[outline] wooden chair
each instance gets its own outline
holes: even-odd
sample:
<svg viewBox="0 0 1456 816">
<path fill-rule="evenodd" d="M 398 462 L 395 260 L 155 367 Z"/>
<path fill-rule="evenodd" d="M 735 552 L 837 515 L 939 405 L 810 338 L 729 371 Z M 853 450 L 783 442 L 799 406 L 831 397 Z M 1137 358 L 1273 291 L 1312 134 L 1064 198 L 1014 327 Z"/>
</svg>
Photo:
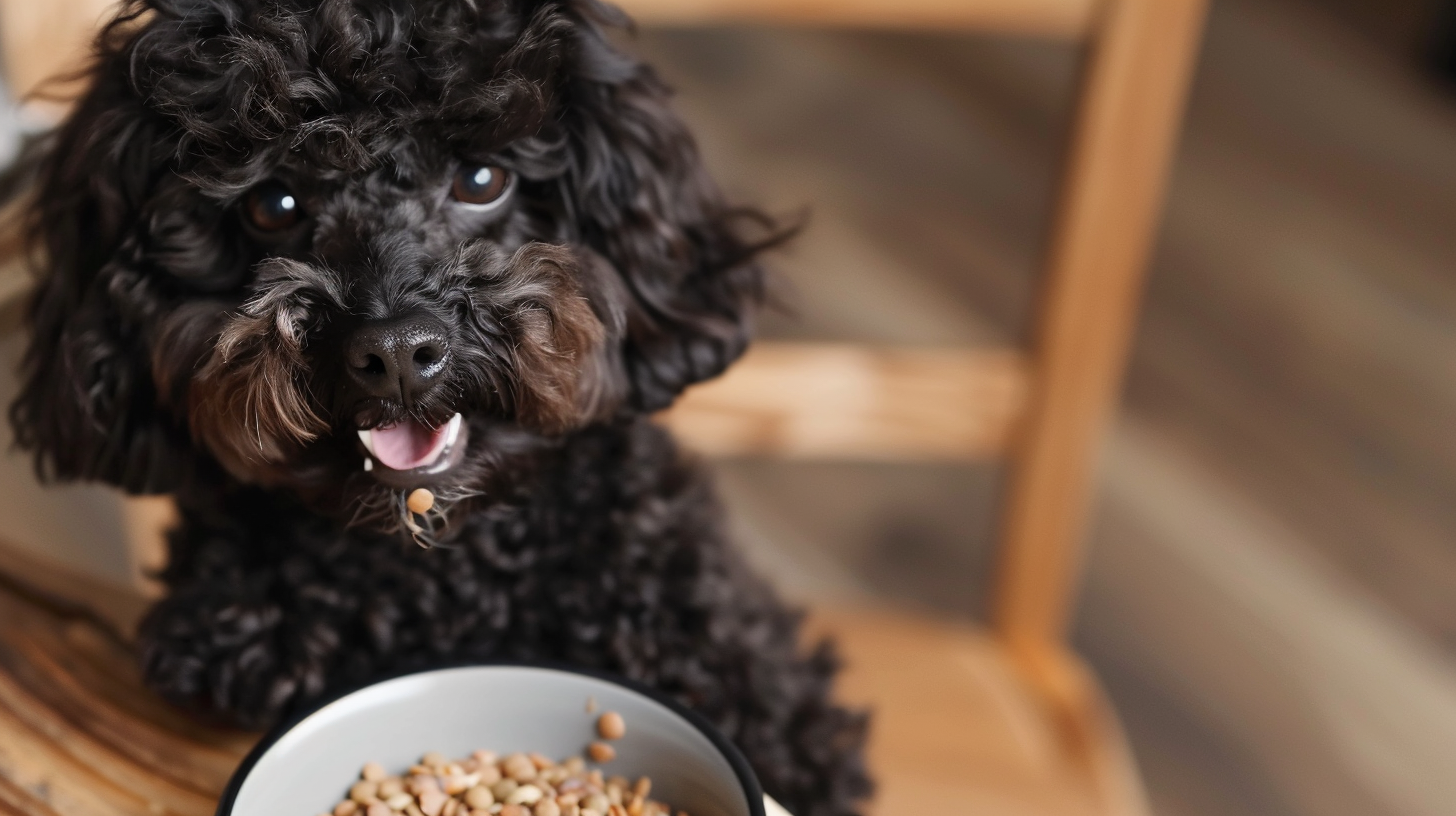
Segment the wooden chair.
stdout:
<svg viewBox="0 0 1456 816">
<path fill-rule="evenodd" d="M 989 632 L 877 609 L 818 609 L 813 625 L 840 638 L 849 662 L 842 693 L 876 709 L 871 759 L 880 784 L 875 813 L 1146 814 L 1141 782 L 1115 717 L 1093 675 L 1065 643 L 1099 443 L 1114 407 L 1205 5 L 1204 0 L 626 0 L 620 3 L 644 25 L 702 25 L 743 22 L 941 30 L 982 28 L 1087 42 L 1078 108 L 1048 252 L 1032 350 L 883 349 L 847 344 L 761 344 L 723 378 L 693 389 L 664 419 L 690 445 L 714 455 L 907 460 L 1009 457 L 1010 477 Z M 11 578 L 0 577 L 0 814 L 204 814 L 251 736 L 199 728 L 161 707 L 141 689 L 125 647 L 125 633 L 140 607 L 137 595 L 95 585 L 16 553 L 0 555 Z M 83 35 L 104 2 L 46 3 L 0 2 L 0 29 L 12 84 L 23 90 L 72 59 L 83 36 L 57 41 L 57 31 L 70 25 Z"/>
<path fill-rule="evenodd" d="M 818 625 L 839 637 L 849 663 L 843 693 L 876 709 L 871 757 L 880 781 L 877 814 L 948 812 L 1141 814 L 1147 811 L 1142 788 L 1116 718 L 1091 673 L 1065 643 L 1099 445 L 1116 400 L 1204 12 L 1201 0 L 632 0 L 623 4 L 642 24 L 774 23 L 947 30 L 981 28 L 1086 41 L 1087 47 L 1077 111 L 1046 260 L 1032 350 L 887 349 L 845 344 L 760 344 L 722 378 L 691 390 L 665 419 L 687 443 L 717 455 L 879 459 L 973 459 L 1005 454 L 1011 463 L 989 633 L 879 610 L 819 610 Z"/>
</svg>

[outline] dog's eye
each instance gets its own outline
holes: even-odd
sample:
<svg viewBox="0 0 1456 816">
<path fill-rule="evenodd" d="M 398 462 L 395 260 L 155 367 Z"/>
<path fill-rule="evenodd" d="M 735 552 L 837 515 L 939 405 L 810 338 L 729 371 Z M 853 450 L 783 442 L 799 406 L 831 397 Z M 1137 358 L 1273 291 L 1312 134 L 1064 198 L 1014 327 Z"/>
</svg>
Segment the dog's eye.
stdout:
<svg viewBox="0 0 1456 816">
<path fill-rule="evenodd" d="M 262 231 L 273 232 L 286 229 L 296 224 L 301 216 L 301 208 L 295 196 L 284 186 L 275 182 L 268 182 L 250 191 L 244 203 L 246 216 L 255 227 Z"/>
<path fill-rule="evenodd" d="M 474 205 L 488 205 L 500 200 L 507 191 L 510 175 L 504 168 L 480 165 L 464 165 L 456 173 L 452 188 L 452 195 L 459 202 Z"/>
</svg>

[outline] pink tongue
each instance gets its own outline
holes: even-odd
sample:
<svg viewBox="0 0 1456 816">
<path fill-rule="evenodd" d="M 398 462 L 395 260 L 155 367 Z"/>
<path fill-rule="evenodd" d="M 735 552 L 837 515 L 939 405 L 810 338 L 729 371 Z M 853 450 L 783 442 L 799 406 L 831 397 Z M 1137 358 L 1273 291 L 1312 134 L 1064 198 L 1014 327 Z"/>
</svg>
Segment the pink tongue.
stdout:
<svg viewBox="0 0 1456 816">
<path fill-rule="evenodd" d="M 438 456 L 443 446 L 447 425 L 432 429 L 413 420 L 406 420 L 394 425 L 379 427 L 372 430 L 373 455 L 385 466 L 395 470 L 409 470 L 432 463 Z"/>
</svg>

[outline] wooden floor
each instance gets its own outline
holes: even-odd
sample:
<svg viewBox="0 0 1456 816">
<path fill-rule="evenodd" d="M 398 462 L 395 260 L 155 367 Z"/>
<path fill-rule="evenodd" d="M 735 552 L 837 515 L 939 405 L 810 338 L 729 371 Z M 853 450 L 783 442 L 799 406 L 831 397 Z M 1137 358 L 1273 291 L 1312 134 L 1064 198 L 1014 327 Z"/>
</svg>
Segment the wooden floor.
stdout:
<svg viewBox="0 0 1456 816">
<path fill-rule="evenodd" d="M 1350 31 L 1295 2 L 1216 1 L 1119 428 L 1110 443 L 1078 637 L 1119 704 L 1160 814 L 1448 814 L 1456 795 L 1456 441 L 1456 103 Z M 994 342 L 1021 337 L 1076 55 L 1055 45 L 944 37 L 742 30 L 725 32 L 648 32 L 641 45 L 682 90 L 681 104 L 730 190 L 788 211 L 811 204 L 812 228 L 782 265 L 798 315 L 770 320 L 771 335 L 916 343 Z M 789 592 L 807 598 L 875 594 L 955 617 L 980 613 L 995 468 L 796 465 L 738 462 L 719 468 L 744 539 Z"/>
</svg>

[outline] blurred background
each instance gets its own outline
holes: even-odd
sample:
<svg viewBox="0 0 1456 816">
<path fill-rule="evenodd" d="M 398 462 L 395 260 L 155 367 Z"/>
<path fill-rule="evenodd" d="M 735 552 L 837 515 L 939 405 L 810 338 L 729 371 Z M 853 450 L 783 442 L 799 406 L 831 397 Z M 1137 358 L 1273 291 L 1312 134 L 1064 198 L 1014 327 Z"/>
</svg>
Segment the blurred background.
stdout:
<svg viewBox="0 0 1456 816">
<path fill-rule="evenodd" d="M 1123 720 L 1158 814 L 1447 814 L 1456 812 L 1456 262 L 1455 4 L 1390 0 L 1214 0 L 1118 418 L 1106 448 L 1075 643 L 1101 676 Z M 769 321 L 767 335 L 941 344 L 1023 342 L 1080 56 L 1072 46 L 994 38 L 756 30 L 644 32 L 639 45 L 681 91 L 680 104 L 720 177 L 739 197 L 788 211 L 809 204 L 812 226 L 779 262 L 798 312 Z M 789 592 L 805 597 L 877 595 L 943 616 L 982 617 L 1000 471 L 994 466 L 822 465 L 746 462 L 717 466 L 742 538 Z"/>
<path fill-rule="evenodd" d="M 1105 448 L 1074 642 L 1105 683 L 1126 728 L 1156 812 L 1167 816 L 1456 813 L 1456 316 L 1456 4 L 1424 0 L 1213 0 L 1118 419 Z M 765 337 L 925 345 L 1024 344 L 1081 57 L 1078 48 L 1034 39 L 739 27 L 640 31 L 633 43 L 680 92 L 678 102 L 717 176 L 736 198 L 783 213 L 810 212 L 804 236 L 775 259 L 788 309 L 765 320 Z M 804 601 L 875 599 L 950 619 L 983 620 L 1001 469 L 994 465 L 809 464 L 743 460 L 714 463 L 740 540 L 788 596 Z M 0 506 L 26 544 L 120 582 L 136 579 L 124 532 L 138 514 L 101 489 L 42 490 L 29 483 L 28 463 L 11 454 Z M 3 121 L 12 134 L 28 117 L 11 103 Z M 13 360 L 20 342 L 10 333 L 0 348 Z"/>
</svg>

